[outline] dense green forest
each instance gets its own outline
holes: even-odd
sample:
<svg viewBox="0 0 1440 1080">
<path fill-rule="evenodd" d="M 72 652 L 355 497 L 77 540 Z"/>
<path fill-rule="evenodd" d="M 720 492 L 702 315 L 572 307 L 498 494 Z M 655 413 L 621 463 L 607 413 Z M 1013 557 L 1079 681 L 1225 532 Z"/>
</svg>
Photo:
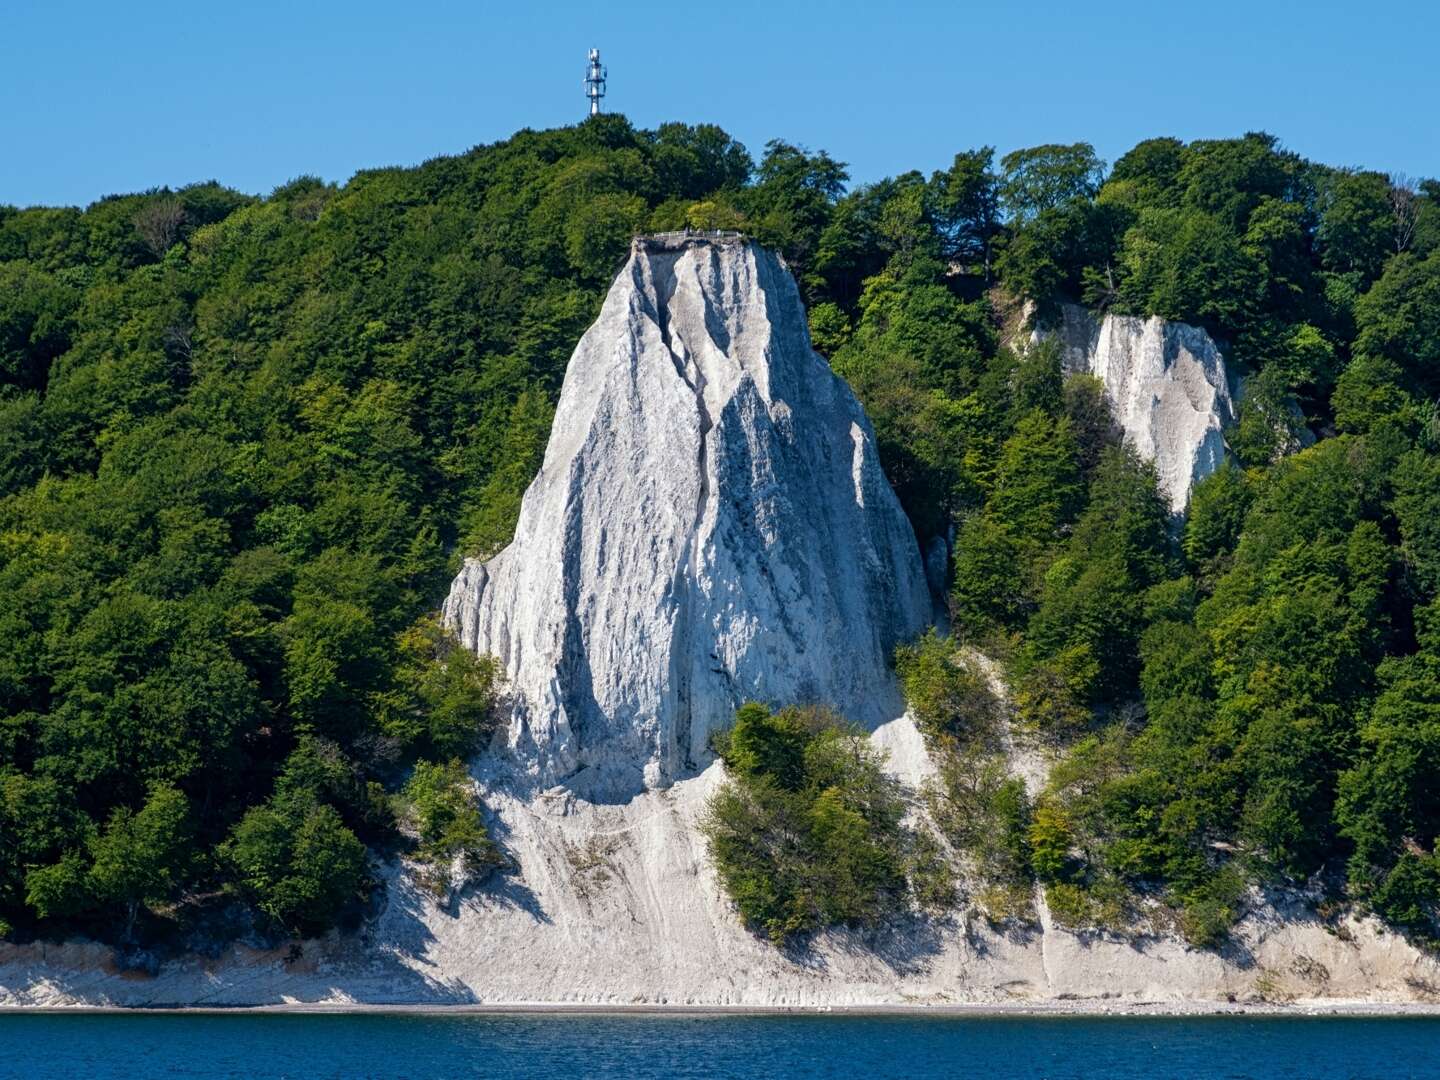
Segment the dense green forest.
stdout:
<svg viewBox="0 0 1440 1080">
<path fill-rule="evenodd" d="M 19 937 L 83 931 L 123 943 L 239 931 L 308 934 L 363 918 L 378 859 L 408 851 L 437 891 L 498 861 L 457 765 L 489 736 L 498 677 L 492 664 L 452 649 L 430 618 L 461 555 L 499 550 L 542 453 L 563 368 L 635 232 L 682 227 L 736 227 L 783 251 L 806 293 L 815 343 L 857 390 L 875 423 L 883 462 L 921 539 L 956 531 L 951 603 L 956 637 L 1001 659 L 1021 722 L 1069 755 L 1035 806 L 994 770 L 993 708 L 951 646 L 929 638 L 901 657 L 901 670 L 950 789 L 933 792 L 940 829 L 991 873 L 1002 900 L 1038 879 L 1072 922 L 1100 921 L 1140 893 L 1166 897 L 1197 942 L 1224 935 L 1243 882 L 1310 879 L 1424 935 L 1440 898 L 1440 797 L 1430 794 L 1440 751 L 1440 186 L 1305 162 L 1265 134 L 1212 142 L 1145 141 L 1107 170 L 1087 145 L 961 152 L 948 169 L 850 188 L 845 167 L 824 153 L 773 141 L 758 160 L 713 125 L 640 131 L 616 115 L 405 168 L 362 171 L 342 187 L 303 177 L 257 199 L 211 183 L 104 199 L 85 209 L 0 209 L 0 887 L 0 929 Z M 1004 348 L 1005 320 L 1021 297 L 1188 320 L 1209 328 L 1248 380 L 1230 465 L 1199 487 L 1183 529 L 1169 519 L 1152 471 L 1120 445 L 1094 380 L 1063 376 L 1053 350 Z M 809 769 L 771 809 L 811 815 L 819 851 L 832 835 L 892 836 L 891 808 L 847 809 L 842 795 L 872 782 L 866 760 L 837 765 L 838 721 L 751 715 L 756 735 L 796 740 Z M 801 865 L 751 920 L 772 932 L 873 915 L 919 856 L 865 841 L 828 907 Z M 1301 424 L 1322 437 L 1302 451 Z"/>
</svg>

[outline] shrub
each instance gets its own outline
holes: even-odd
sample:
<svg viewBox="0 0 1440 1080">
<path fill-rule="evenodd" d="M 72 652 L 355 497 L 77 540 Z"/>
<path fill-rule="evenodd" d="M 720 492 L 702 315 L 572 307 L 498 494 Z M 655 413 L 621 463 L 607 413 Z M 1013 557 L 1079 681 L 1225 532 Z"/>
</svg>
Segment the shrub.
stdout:
<svg viewBox="0 0 1440 1080">
<path fill-rule="evenodd" d="M 981 876 L 989 882 L 1029 887 L 1031 880 L 1029 831 L 1031 810 L 1022 780 L 1008 775 L 1004 759 L 973 746 L 946 748 L 939 751 L 936 774 L 926 787 L 926 798 L 933 820 L 954 847 L 972 858 Z"/>
<path fill-rule="evenodd" d="M 1085 890 L 1078 885 L 1066 882 L 1053 881 L 1046 886 L 1045 892 L 1046 904 L 1054 921 L 1062 927 L 1075 928 L 1083 926 L 1090 922 L 1090 902 Z"/>
<path fill-rule="evenodd" d="M 953 641 L 940 637 L 932 627 L 913 643 L 896 648 L 895 660 L 905 697 L 917 724 L 928 738 L 951 737 L 987 737 L 997 721 L 998 705 L 983 676 L 973 665 L 959 656 Z"/>
<path fill-rule="evenodd" d="M 439 896 L 447 893 L 453 885 L 467 883 L 503 861 L 502 855 L 490 838 L 481 817 L 478 800 L 464 766 L 457 758 L 442 765 L 419 761 L 400 795 L 400 816 L 419 839 L 411 856 L 420 867 L 419 880 Z"/>
<path fill-rule="evenodd" d="M 1227 867 L 1213 874 L 1198 887 L 1181 897 L 1180 929 L 1187 941 L 1198 948 L 1214 948 L 1225 940 L 1239 915 L 1239 902 L 1244 890 L 1244 879 L 1237 870 Z"/>
<path fill-rule="evenodd" d="M 1037 877 L 1046 882 L 1057 882 L 1065 880 L 1073 867 L 1070 852 L 1073 836 L 1069 817 L 1062 810 L 1044 804 L 1036 808 L 1028 833 L 1031 851 L 1031 863 Z"/>
<path fill-rule="evenodd" d="M 1440 860 L 1432 855 L 1420 855 L 1407 850 L 1398 860 L 1371 896 L 1371 904 L 1382 917 L 1397 925 L 1412 929 L 1433 929 L 1437 901 L 1440 897 Z"/>
<path fill-rule="evenodd" d="M 346 906 L 358 899 L 367 877 L 366 848 L 344 824 L 333 807 L 297 796 L 275 800 L 248 811 L 222 849 L 222 855 L 235 871 L 240 889 L 266 914 L 287 931 L 302 935 L 318 933 L 332 925 Z"/>
<path fill-rule="evenodd" d="M 934 849 L 918 850 L 915 834 L 901 824 L 905 808 L 897 783 L 883 771 L 883 754 L 871 746 L 860 731 L 825 710 L 788 708 L 775 713 L 758 704 L 749 704 L 738 710 L 734 727 L 714 741 L 731 777 L 709 800 L 701 825 L 722 886 L 736 905 L 746 925 L 779 943 L 791 935 L 838 923 L 872 923 L 906 905 L 909 894 L 907 871 L 918 866 L 916 894 L 936 904 L 946 891 Z"/>
</svg>

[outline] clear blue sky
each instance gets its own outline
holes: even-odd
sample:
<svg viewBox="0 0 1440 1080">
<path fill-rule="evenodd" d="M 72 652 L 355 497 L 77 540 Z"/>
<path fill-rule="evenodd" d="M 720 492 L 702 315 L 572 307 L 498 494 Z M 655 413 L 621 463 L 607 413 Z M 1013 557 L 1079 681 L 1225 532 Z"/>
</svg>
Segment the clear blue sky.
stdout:
<svg viewBox="0 0 1440 1080">
<path fill-rule="evenodd" d="M 1040 142 L 1090 140 L 1108 161 L 1142 138 L 1166 133 L 1188 139 L 1268 129 L 1292 149 L 1321 161 L 1440 176 L 1440 5 L 1234 0 L 1015 3 L 1004 0 L 795 3 L 730 0 L 700 4 L 627 0 L 583 5 L 567 2 L 253 0 L 237 4 L 143 0 L 8 0 L 0 17 L 0 204 L 84 204 L 101 195 L 213 178 L 248 192 L 264 192 L 301 173 L 342 181 L 360 167 L 413 163 L 505 137 L 517 129 L 570 123 L 585 112 L 580 83 L 587 47 L 598 45 L 610 70 L 608 107 L 647 127 L 672 119 L 719 123 L 758 153 L 767 139 L 780 136 L 846 160 L 856 181 L 944 165 L 957 149 L 989 144 L 1003 151 Z"/>
</svg>

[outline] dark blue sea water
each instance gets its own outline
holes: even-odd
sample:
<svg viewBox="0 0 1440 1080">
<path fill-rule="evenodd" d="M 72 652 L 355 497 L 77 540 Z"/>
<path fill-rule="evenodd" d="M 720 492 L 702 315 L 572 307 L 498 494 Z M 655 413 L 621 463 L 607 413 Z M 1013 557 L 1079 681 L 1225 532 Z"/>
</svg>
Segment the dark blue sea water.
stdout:
<svg viewBox="0 0 1440 1080">
<path fill-rule="evenodd" d="M 44 1015 L 0 1015 L 0 1076 L 25 1078 L 258 1077 L 497 1077 L 586 1077 L 628 1080 L 644 1077 L 849 1077 L 879 1080 L 892 1077 L 1103 1078 L 1107 1080 L 1207 1077 L 1323 1080 L 1358 1078 L 1440 1077 L 1440 1021 L 1426 1018 L 1166 1018 L 825 1016 L 393 1015 Z"/>
</svg>

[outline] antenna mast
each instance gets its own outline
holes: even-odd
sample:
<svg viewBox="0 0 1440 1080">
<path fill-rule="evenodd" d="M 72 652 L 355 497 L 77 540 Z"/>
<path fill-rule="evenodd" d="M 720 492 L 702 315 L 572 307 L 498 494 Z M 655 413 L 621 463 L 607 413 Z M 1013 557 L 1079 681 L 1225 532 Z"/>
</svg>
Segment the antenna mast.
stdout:
<svg viewBox="0 0 1440 1080">
<path fill-rule="evenodd" d="M 607 70 L 601 65 L 599 50 L 592 47 L 589 52 L 586 76 L 584 80 L 585 94 L 589 101 L 589 116 L 597 116 L 601 110 L 601 99 L 605 96 Z"/>
</svg>

